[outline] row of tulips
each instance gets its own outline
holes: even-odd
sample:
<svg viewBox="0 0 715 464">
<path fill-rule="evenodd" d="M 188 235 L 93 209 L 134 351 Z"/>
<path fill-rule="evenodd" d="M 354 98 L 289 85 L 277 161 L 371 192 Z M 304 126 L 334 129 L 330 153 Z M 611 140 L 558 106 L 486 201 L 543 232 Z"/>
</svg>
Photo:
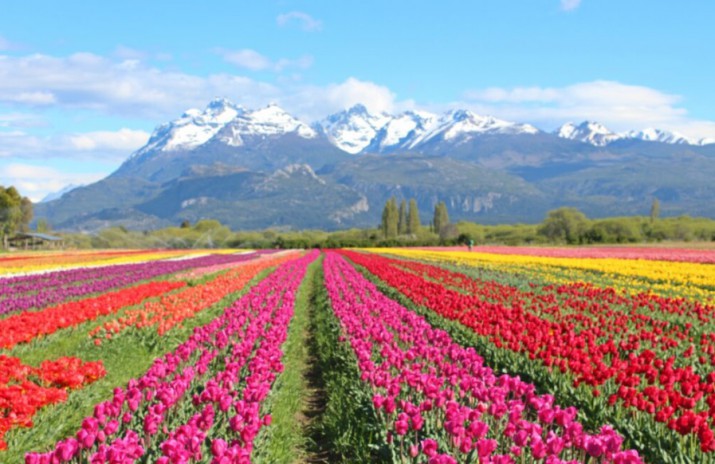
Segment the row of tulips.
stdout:
<svg viewBox="0 0 715 464">
<path fill-rule="evenodd" d="M 50 452 L 26 454 L 26 463 L 33 464 L 80 462 L 130 464 L 138 461 L 168 463 L 210 462 L 220 464 L 249 462 L 254 439 L 262 427 L 270 423 L 270 416 L 261 414 L 261 405 L 268 393 L 275 376 L 282 370 L 280 345 L 284 341 L 292 313 L 297 289 L 309 264 L 315 259 L 317 252 L 286 262 L 209 324 L 195 329 L 192 335 L 174 351 L 159 358 L 141 378 L 130 381 L 125 388 L 116 388 L 111 399 L 95 406 L 93 414 L 85 419 L 75 436 L 61 441 Z"/>
<path fill-rule="evenodd" d="M 210 264 L 185 271 L 174 275 L 174 278 L 178 280 L 186 280 L 197 279 L 229 269 L 233 268 L 235 264 L 246 261 L 242 259 L 243 260 L 237 261 L 221 262 L 214 264 Z M 276 250 L 257 250 L 259 251 L 245 253 L 244 255 L 238 255 L 250 259 L 257 259 L 262 258 L 276 254 Z"/>
<path fill-rule="evenodd" d="M 702 452 L 715 451 L 714 419 L 715 414 L 715 334 L 697 328 L 713 323 L 713 307 L 685 300 L 664 298 L 643 294 L 632 297 L 617 292 L 580 283 L 558 286 L 534 287 L 532 292 L 524 292 L 513 287 L 475 279 L 434 266 L 351 252 L 345 252 L 350 258 L 418 304 L 429 308 L 444 317 L 458 321 L 499 348 L 504 348 L 572 376 L 575 388 L 581 384 L 590 386 L 594 398 L 606 392 L 611 405 L 619 403 L 642 411 L 682 435 L 696 434 Z"/>
<path fill-rule="evenodd" d="M 667 296 L 683 296 L 694 300 L 715 302 L 715 265 L 702 263 L 608 258 L 598 259 L 553 257 L 513 254 L 483 253 L 477 250 L 473 252 L 438 251 L 392 248 L 394 249 L 373 249 L 369 251 L 384 252 L 397 256 L 441 263 L 447 263 L 497 271 L 553 283 L 569 283 L 575 281 L 594 281 L 631 293 L 647 292 Z"/>
<path fill-rule="evenodd" d="M 161 261 L 153 261 L 141 263 L 69 270 L 0 280 L 0 315 L 35 308 L 40 308 L 86 295 L 104 292 L 117 288 L 121 288 L 145 280 L 190 269 L 234 264 L 256 258 L 256 254 L 245 254 L 241 255 L 211 255 L 181 260 Z"/>
<path fill-rule="evenodd" d="M 39 254 L 32 255 L 29 259 L 8 262 L 0 267 L 0 276 L 16 277 L 20 274 L 41 274 L 54 271 L 79 267 L 89 267 L 131 263 L 165 259 L 186 256 L 194 256 L 205 255 L 208 251 L 194 250 L 140 250 L 136 251 L 106 251 L 90 253 L 67 253 L 47 255 Z M 219 254 L 224 254 L 224 250 L 211 250 L 210 253 Z M 235 250 L 228 250 L 229 254 Z"/>
<path fill-rule="evenodd" d="M 155 326 L 159 335 L 163 335 L 186 319 L 192 317 L 197 313 L 215 304 L 228 295 L 238 291 L 261 272 L 288 260 L 296 256 L 292 253 L 273 258 L 267 258 L 239 263 L 231 263 L 231 270 L 212 279 L 201 285 L 185 288 L 178 292 L 167 294 L 156 300 L 149 301 L 137 307 L 126 311 L 121 317 L 104 323 L 98 326 L 89 333 L 90 337 L 94 338 L 96 346 L 100 344 L 102 339 L 109 339 L 132 326 L 139 329 Z M 210 266 L 211 270 L 217 266 Z M 223 268 L 226 265 L 217 265 Z"/>
<path fill-rule="evenodd" d="M 531 462 L 559 463 L 566 462 L 582 462 L 588 458 L 599 458 L 599 462 L 632 463 L 643 462 L 636 451 L 621 449 L 622 438 L 607 424 L 596 434 L 586 433 L 576 418 L 577 410 L 556 406 L 551 395 L 536 395 L 534 386 L 507 375 L 496 376 L 473 350 L 456 344 L 447 333 L 433 328 L 421 317 L 386 297 L 336 253 L 328 253 L 324 262 L 326 288 L 336 315 L 357 358 L 363 381 L 369 383 L 374 391 L 373 404 L 388 428 L 388 438 L 400 462 L 454 463 L 459 462 L 500 463 Z"/>
<path fill-rule="evenodd" d="M 715 250 L 709 249 L 695 249 L 679 248 L 649 247 L 643 246 L 631 247 L 627 246 L 609 247 L 537 247 L 533 246 L 525 247 L 502 246 L 496 245 L 488 245 L 486 246 L 479 246 L 475 249 L 480 253 L 512 255 L 549 257 L 556 258 L 605 259 L 630 259 L 637 260 L 686 262 L 708 264 L 715 264 Z M 458 248 L 425 248 L 437 251 L 464 251 L 464 247 Z"/>
<path fill-rule="evenodd" d="M 105 376 L 106 372 L 101 362 L 84 362 L 77 358 L 69 357 L 43 361 L 38 368 L 23 364 L 19 358 L 0 355 L 0 450 L 5 450 L 8 446 L 3 439 L 8 431 L 17 427 L 32 427 L 32 420 L 37 411 L 48 405 L 65 401 L 67 397 L 67 389 L 79 389 Z"/>
<path fill-rule="evenodd" d="M 135 305 L 146 299 L 159 296 L 185 286 L 186 282 L 151 282 L 115 291 L 82 300 L 67 302 L 35 312 L 26 312 L 15 314 L 0 320 L 0 347 L 9 349 L 20 343 L 27 343 L 38 337 L 49 335 L 66 328 L 76 326 L 99 317 L 115 313 L 123 308 Z"/>
</svg>

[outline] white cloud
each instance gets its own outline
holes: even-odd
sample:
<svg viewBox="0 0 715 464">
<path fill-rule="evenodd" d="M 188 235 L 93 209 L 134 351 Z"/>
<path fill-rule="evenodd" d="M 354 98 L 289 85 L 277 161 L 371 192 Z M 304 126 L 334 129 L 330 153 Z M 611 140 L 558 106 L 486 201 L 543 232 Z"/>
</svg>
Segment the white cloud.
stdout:
<svg viewBox="0 0 715 464">
<path fill-rule="evenodd" d="M 331 84 L 324 87 L 316 86 L 299 86 L 291 88 L 279 102 L 308 121 L 321 119 L 329 114 L 348 108 L 358 103 L 364 104 L 369 110 L 375 112 L 384 111 L 391 112 L 411 106 L 409 102 L 398 102 L 394 93 L 388 88 L 369 81 L 365 81 L 350 77 L 341 83 Z"/>
<path fill-rule="evenodd" d="M 572 11 L 579 7 L 581 3 L 581 0 L 560 0 L 561 8 L 564 11 Z"/>
<path fill-rule="evenodd" d="M 18 163 L 12 163 L 0 167 L 0 183 L 7 185 L 14 185 L 22 195 L 27 197 L 36 202 L 42 200 L 47 194 L 56 192 L 71 184 L 78 185 L 92 183 L 102 178 L 106 174 L 100 173 L 83 173 L 79 174 L 75 173 L 64 172 L 51 167 L 30 164 Z"/>
<path fill-rule="evenodd" d="M 9 113 L 7 114 L 0 114 L 0 128 L 11 128 L 15 129 L 20 128 L 47 127 L 47 122 L 41 118 L 37 117 L 36 115 L 24 113 Z"/>
<path fill-rule="evenodd" d="M 284 58 L 274 61 L 254 50 L 250 49 L 242 49 L 234 51 L 220 51 L 221 55 L 223 56 L 224 60 L 237 66 L 254 71 L 270 70 L 280 72 L 288 68 L 308 69 L 313 63 L 313 58 L 310 56 L 303 56 L 296 59 L 286 59 Z"/>
<path fill-rule="evenodd" d="M 277 16 L 276 21 L 279 26 L 283 27 L 294 21 L 298 23 L 303 30 L 309 32 L 314 31 L 318 31 L 322 29 L 322 22 L 303 12 L 297 11 L 294 11 L 282 14 Z"/>
<path fill-rule="evenodd" d="M 90 54 L 84 53 L 61 58 L 44 55 L 33 55 L 22 57 L 0 56 L 0 102 L 20 107 L 36 107 L 41 101 L 47 106 L 66 110 L 83 109 L 113 116 L 143 118 L 155 125 L 175 118 L 190 107 L 204 107 L 214 96 L 226 97 L 249 108 L 260 107 L 274 100 L 290 111 L 310 122 L 359 102 L 377 111 L 401 108 L 406 104 L 396 102 L 395 95 L 387 87 L 352 77 L 343 82 L 319 86 L 303 84 L 298 77 L 280 81 L 276 85 L 259 81 L 241 75 L 221 74 L 200 76 L 174 71 L 165 71 L 133 59 L 113 60 Z M 260 56 L 244 52 L 234 57 L 255 68 L 269 66 L 277 70 L 308 67 L 313 61 L 309 56 L 293 60 L 261 61 Z M 217 53 L 226 54 L 231 52 L 217 50 Z M 18 95 L 25 95 L 19 102 Z"/>
<path fill-rule="evenodd" d="M 37 136 L 20 130 L 8 131 L 0 131 L 0 158 L 24 159 L 51 158 L 121 161 L 127 158 L 129 154 L 144 145 L 147 141 L 150 134 L 144 131 L 123 128 L 115 132 L 109 131 L 103 131 L 47 136 Z"/>
<path fill-rule="evenodd" d="M 127 153 L 134 151 L 144 145 L 148 141 L 149 135 L 146 131 L 127 129 L 125 128 L 115 132 L 109 131 L 99 131 L 73 135 L 69 136 L 69 141 L 75 149 L 87 151 L 100 150 L 121 151 Z"/>
<path fill-rule="evenodd" d="M 237 66 L 249 69 L 255 71 L 264 70 L 272 67 L 273 64 L 270 59 L 251 49 L 236 50 L 238 51 L 225 52 L 223 55 L 224 60 Z"/>
<path fill-rule="evenodd" d="M 543 87 L 489 88 L 465 92 L 465 99 L 469 106 L 476 111 L 518 121 L 529 122 L 544 128 L 550 129 L 568 121 L 596 120 L 605 124 L 613 130 L 622 131 L 652 127 L 680 132 L 692 138 L 715 137 L 715 122 L 696 120 L 688 116 L 687 110 L 681 106 L 681 97 L 644 86 L 629 85 L 611 81 L 593 81 L 562 87 Z"/>
<path fill-rule="evenodd" d="M 38 54 L 18 57 L 0 55 L 0 103 L 29 106 L 50 105 L 67 109 L 86 109 L 116 116 L 140 117 L 159 122 L 175 117 L 188 107 L 204 106 L 208 100 L 218 95 L 229 97 L 248 106 L 260 105 L 267 101 L 275 100 L 280 91 L 273 85 L 256 81 L 246 77 L 228 74 L 215 74 L 204 77 L 175 71 L 167 71 L 147 65 L 135 59 L 113 60 L 87 53 L 77 53 L 64 58 Z M 288 63 L 280 63 L 282 68 Z"/>
</svg>

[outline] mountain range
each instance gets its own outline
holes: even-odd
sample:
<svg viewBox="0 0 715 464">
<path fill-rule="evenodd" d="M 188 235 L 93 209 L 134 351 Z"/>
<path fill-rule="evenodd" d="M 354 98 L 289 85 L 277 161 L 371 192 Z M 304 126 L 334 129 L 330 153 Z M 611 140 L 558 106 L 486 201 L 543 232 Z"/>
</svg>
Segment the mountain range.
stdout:
<svg viewBox="0 0 715 464">
<path fill-rule="evenodd" d="M 485 222 L 537 222 L 549 209 L 564 205 L 576 206 L 592 217 L 628 214 L 646 214 L 653 198 L 660 199 L 662 213 L 715 216 L 710 179 L 715 178 L 715 144 L 710 140 L 693 140 L 676 133 L 653 129 L 616 134 L 597 122 L 568 123 L 550 133 L 528 124 L 511 122 L 461 109 L 438 114 L 410 110 L 395 115 L 371 111 L 359 104 L 309 125 L 274 104 L 258 109 L 248 109 L 224 99 L 215 99 L 203 110 L 190 109 L 178 118 L 156 128 L 146 145 L 132 154 L 115 172 L 98 182 L 62 193 L 60 197 L 36 205 L 36 218 L 45 218 L 57 229 L 91 231 L 116 224 L 142 230 L 212 217 L 235 228 L 258 229 L 269 227 L 331 229 L 356 226 L 373 226 L 379 223 L 382 208 L 388 197 L 416 198 L 424 223 L 430 219 L 435 203 L 446 201 L 451 218 Z"/>
</svg>

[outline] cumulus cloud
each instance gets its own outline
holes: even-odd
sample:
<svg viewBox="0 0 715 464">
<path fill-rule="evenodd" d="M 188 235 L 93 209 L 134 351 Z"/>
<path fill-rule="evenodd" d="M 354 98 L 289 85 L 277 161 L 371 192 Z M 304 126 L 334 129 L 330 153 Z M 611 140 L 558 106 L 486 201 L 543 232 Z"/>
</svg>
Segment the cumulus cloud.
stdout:
<svg viewBox="0 0 715 464">
<path fill-rule="evenodd" d="M 98 131 L 72 135 L 67 138 L 74 148 L 85 151 L 102 150 L 121 151 L 127 153 L 135 150 L 141 147 L 148 141 L 149 135 L 147 132 L 140 130 L 135 130 L 123 128 L 116 132 L 108 131 Z"/>
<path fill-rule="evenodd" d="M 322 22 L 314 18 L 310 15 L 306 13 L 297 11 L 290 12 L 278 15 L 276 19 L 277 24 L 282 27 L 294 22 L 298 24 L 305 31 L 311 32 L 314 31 L 318 31 L 322 29 Z"/>
<path fill-rule="evenodd" d="M 167 71 L 147 65 L 135 59 L 113 60 L 89 53 L 77 53 L 64 58 L 38 54 L 18 57 L 0 56 L 0 102 L 18 106 L 48 106 L 72 109 L 85 109 L 116 116 L 144 118 L 157 121 L 163 121 L 180 113 L 188 107 L 205 105 L 208 100 L 217 95 L 223 95 L 241 102 L 248 106 L 256 105 L 274 99 L 280 91 L 273 85 L 256 81 L 246 77 L 228 74 L 217 74 L 206 76 L 198 76 L 176 71 Z"/>
<path fill-rule="evenodd" d="M 10 113 L 6 114 L 0 114 L 0 128 L 23 129 L 37 127 L 46 127 L 47 123 L 46 121 L 33 114 L 21 113 Z"/>
<path fill-rule="evenodd" d="M 53 158 L 98 160 L 113 161 L 117 162 L 125 159 L 132 152 L 144 145 L 147 141 L 150 134 L 144 131 L 124 128 L 117 131 L 102 131 L 44 136 L 34 135 L 21 130 L 0 131 L 0 158 L 13 159 Z"/>
<path fill-rule="evenodd" d="M 410 102 L 401 102 L 396 99 L 396 95 L 387 87 L 368 81 L 361 80 L 354 77 L 350 77 L 341 83 L 335 83 L 324 86 L 297 86 L 290 89 L 280 101 L 287 108 L 308 121 L 321 119 L 329 114 L 346 109 L 358 103 L 362 103 L 371 111 L 375 112 L 388 111 L 398 111 L 412 106 Z"/>
<path fill-rule="evenodd" d="M 54 168 L 40 165 L 21 163 L 11 163 L 0 167 L 0 179 L 8 185 L 13 185 L 20 191 L 22 195 L 28 197 L 35 202 L 42 200 L 47 194 L 59 191 L 69 185 L 82 185 L 94 182 L 102 178 L 106 174 L 100 173 L 76 173 L 64 172 Z"/>
<path fill-rule="evenodd" d="M 465 99 L 469 106 L 477 111 L 519 121 L 530 122 L 544 128 L 552 128 L 568 121 L 596 120 L 605 124 L 613 130 L 620 131 L 653 127 L 680 132 L 692 138 L 710 137 L 715 136 L 715 123 L 708 121 L 699 121 L 689 117 L 687 111 L 680 104 L 682 100 L 680 96 L 663 92 L 649 87 L 632 85 L 611 81 L 593 81 L 561 87 L 526 87 L 504 88 L 495 87 L 465 92 Z"/>
<path fill-rule="evenodd" d="M 194 107 L 203 108 L 210 99 L 218 96 L 227 98 L 249 108 L 261 107 L 270 102 L 277 102 L 309 122 L 358 103 L 363 103 L 369 108 L 376 111 L 402 109 L 410 103 L 397 102 L 395 94 L 385 86 L 351 77 L 342 82 L 319 86 L 304 84 L 298 79 L 283 80 L 278 84 L 271 84 L 240 75 L 222 74 L 200 76 L 153 67 L 135 59 L 111 59 L 88 53 L 79 53 L 64 57 L 33 55 L 21 57 L 0 56 L 0 102 L 22 108 L 43 106 L 68 110 L 82 109 L 113 116 L 141 118 L 156 124 L 175 118 L 188 108 Z M 235 53 L 234 59 L 256 69 L 270 67 L 274 69 L 307 68 L 312 62 L 310 56 L 293 60 L 270 60 L 257 53 Z M 229 51 L 218 51 L 228 57 Z"/>
<path fill-rule="evenodd" d="M 561 8 L 564 11 L 572 11 L 579 7 L 581 3 L 581 0 L 560 0 Z"/>
<path fill-rule="evenodd" d="M 279 72 L 289 68 L 308 69 L 313 63 L 313 58 L 307 55 L 294 59 L 289 59 L 283 58 L 274 61 L 254 50 L 250 49 L 243 49 L 234 51 L 221 51 L 224 60 L 237 66 L 248 69 L 252 71 L 258 71 L 269 70 Z"/>
</svg>

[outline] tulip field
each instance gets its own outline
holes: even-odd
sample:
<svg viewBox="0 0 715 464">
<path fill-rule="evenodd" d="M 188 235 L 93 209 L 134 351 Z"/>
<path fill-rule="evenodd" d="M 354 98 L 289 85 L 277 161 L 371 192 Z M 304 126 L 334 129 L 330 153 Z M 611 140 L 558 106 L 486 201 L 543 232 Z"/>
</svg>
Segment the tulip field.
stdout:
<svg viewBox="0 0 715 464">
<path fill-rule="evenodd" d="M 326 462 L 439 463 L 715 463 L 715 250 L 646 247 L 576 248 L 477 247 L 472 251 L 455 248 L 391 248 L 327 250 L 102 250 L 0 255 L 0 463 L 187 464 Z"/>
</svg>

